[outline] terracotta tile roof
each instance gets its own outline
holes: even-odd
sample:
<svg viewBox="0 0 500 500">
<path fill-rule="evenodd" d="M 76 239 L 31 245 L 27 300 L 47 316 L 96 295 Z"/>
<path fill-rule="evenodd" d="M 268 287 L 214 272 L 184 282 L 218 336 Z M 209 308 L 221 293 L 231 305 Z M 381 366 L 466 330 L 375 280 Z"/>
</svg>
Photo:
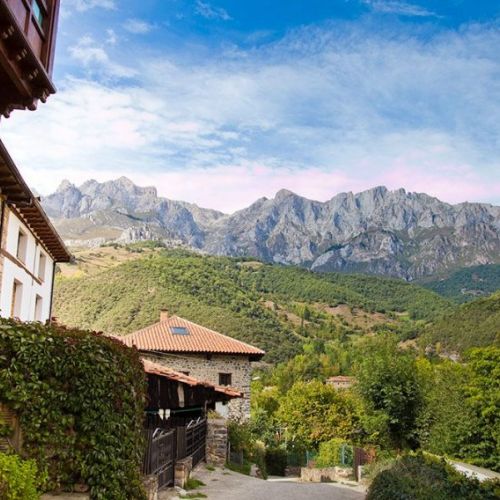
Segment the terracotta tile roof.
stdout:
<svg viewBox="0 0 500 500">
<path fill-rule="evenodd" d="M 229 387 L 217 386 L 205 381 L 201 381 L 195 378 L 173 370 L 158 363 L 153 362 L 144 358 L 142 358 L 145 373 L 161 376 L 191 386 L 203 386 L 224 394 L 230 397 L 242 397 L 242 393 Z"/>
<path fill-rule="evenodd" d="M 266 352 L 255 347 L 176 316 L 171 316 L 164 320 L 125 336 L 121 337 L 121 341 L 129 346 L 133 346 L 142 351 L 154 351 L 188 353 L 240 354 L 250 356 L 254 359 L 260 359 Z M 187 333 L 176 334 L 171 332 L 174 327 L 185 328 Z"/>
</svg>

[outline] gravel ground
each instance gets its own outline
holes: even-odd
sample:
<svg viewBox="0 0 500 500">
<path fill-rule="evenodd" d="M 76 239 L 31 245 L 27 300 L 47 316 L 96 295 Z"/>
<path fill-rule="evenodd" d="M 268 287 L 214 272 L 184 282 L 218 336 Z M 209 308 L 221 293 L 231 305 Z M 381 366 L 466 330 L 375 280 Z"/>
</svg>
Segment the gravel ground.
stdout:
<svg viewBox="0 0 500 500">
<path fill-rule="evenodd" d="M 203 465 L 192 472 L 191 476 L 202 481 L 206 485 L 187 493 L 199 492 L 206 495 L 208 500 L 323 500 L 360 500 L 366 498 L 362 487 L 344 485 L 337 483 L 302 483 L 293 479 L 273 478 L 266 481 L 234 472 L 224 469 L 217 469 L 209 472 Z M 161 494 L 159 500 L 164 500 L 178 498 L 175 491 L 170 490 Z"/>
</svg>

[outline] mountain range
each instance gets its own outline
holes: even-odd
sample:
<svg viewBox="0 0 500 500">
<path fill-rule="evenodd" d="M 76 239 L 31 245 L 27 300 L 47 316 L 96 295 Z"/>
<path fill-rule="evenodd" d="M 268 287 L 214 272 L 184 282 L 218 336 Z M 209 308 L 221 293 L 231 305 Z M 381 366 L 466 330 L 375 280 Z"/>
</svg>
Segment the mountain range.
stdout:
<svg viewBox="0 0 500 500">
<path fill-rule="evenodd" d="M 280 190 L 273 199 L 261 198 L 248 207 L 232 214 L 201 208 L 194 204 L 159 197 L 155 187 L 139 187 L 124 176 L 116 180 L 100 183 L 92 179 L 78 187 L 64 180 L 53 194 L 42 198 L 42 203 L 55 225 L 69 245 L 93 246 L 112 241 L 127 243 L 146 240 L 162 240 L 167 244 L 184 246 L 214 255 L 251 256 L 269 262 L 300 265 L 316 271 L 360 272 L 398 277 L 410 280 L 442 275 L 462 267 L 500 262 L 500 207 L 482 203 L 448 204 L 426 194 L 407 192 L 403 189 L 393 191 L 381 186 L 358 193 L 340 193 L 325 202 L 312 201 L 287 190 Z"/>
</svg>

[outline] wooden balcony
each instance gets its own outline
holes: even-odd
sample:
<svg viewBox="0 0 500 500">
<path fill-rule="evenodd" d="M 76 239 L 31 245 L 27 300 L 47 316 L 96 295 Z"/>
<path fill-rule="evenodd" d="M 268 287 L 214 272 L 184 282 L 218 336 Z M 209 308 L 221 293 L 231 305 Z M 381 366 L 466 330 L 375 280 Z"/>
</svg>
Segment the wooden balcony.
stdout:
<svg viewBox="0 0 500 500">
<path fill-rule="evenodd" d="M 38 101 L 45 102 L 49 95 L 55 93 L 56 90 L 51 80 L 60 0 L 0 0 L 0 115 L 8 117 L 13 110 L 20 109 L 36 110 Z"/>
</svg>

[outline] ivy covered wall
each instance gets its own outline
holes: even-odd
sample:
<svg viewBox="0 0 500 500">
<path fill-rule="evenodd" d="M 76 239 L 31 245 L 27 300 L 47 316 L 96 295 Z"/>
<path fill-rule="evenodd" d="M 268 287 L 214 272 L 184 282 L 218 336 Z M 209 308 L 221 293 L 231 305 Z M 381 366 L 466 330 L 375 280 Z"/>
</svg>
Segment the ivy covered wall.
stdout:
<svg viewBox="0 0 500 500">
<path fill-rule="evenodd" d="M 120 500 L 143 499 L 143 492 L 140 477 L 140 468 L 143 452 L 143 415 L 145 395 L 145 376 L 137 351 L 126 347 L 114 339 L 91 332 L 33 323 L 24 324 L 9 320 L 0 320 L 0 402 L 17 412 L 23 435 L 22 456 L 36 460 L 39 470 L 46 474 L 44 490 L 70 490 L 74 484 L 88 484 L 92 499 Z"/>
</svg>

